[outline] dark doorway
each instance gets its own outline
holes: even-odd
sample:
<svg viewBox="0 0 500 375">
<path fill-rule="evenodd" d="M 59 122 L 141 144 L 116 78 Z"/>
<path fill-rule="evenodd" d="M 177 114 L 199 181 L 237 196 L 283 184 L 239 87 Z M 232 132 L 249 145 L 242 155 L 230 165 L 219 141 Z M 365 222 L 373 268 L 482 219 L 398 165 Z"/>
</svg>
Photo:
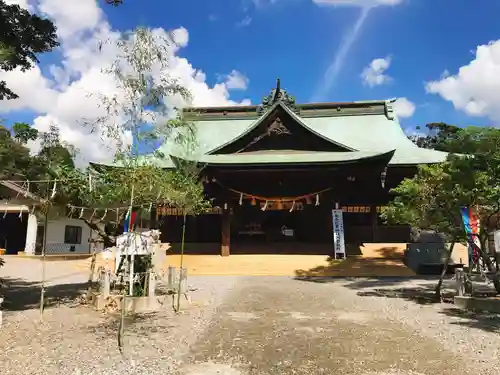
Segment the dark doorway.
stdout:
<svg viewBox="0 0 500 375">
<path fill-rule="evenodd" d="M 262 211 L 260 206 L 247 206 L 235 207 L 231 225 L 231 254 L 312 254 L 331 255 L 333 251 L 333 239 L 331 223 L 331 211 L 326 207 L 308 205 L 299 210 L 270 210 Z"/>
<path fill-rule="evenodd" d="M 28 214 L 22 214 L 20 218 L 18 213 L 8 213 L 4 216 L 2 212 L 0 215 L 0 248 L 6 249 L 6 254 L 17 254 L 18 251 L 24 251 L 25 249 L 27 229 Z"/>
</svg>

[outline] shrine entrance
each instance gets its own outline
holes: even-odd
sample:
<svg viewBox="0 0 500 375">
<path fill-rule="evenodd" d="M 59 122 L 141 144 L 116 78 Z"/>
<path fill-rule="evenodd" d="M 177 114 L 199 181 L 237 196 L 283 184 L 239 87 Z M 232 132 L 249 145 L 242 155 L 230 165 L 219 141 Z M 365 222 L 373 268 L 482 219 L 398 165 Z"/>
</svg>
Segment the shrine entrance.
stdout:
<svg viewBox="0 0 500 375">
<path fill-rule="evenodd" d="M 235 206 L 231 222 L 231 253 L 236 254 L 252 253 L 257 254 L 311 254 L 332 255 L 333 250 L 331 213 L 328 207 L 299 205 L 292 211 L 284 207 L 274 208 L 267 207 L 264 211 L 260 206 Z"/>
</svg>

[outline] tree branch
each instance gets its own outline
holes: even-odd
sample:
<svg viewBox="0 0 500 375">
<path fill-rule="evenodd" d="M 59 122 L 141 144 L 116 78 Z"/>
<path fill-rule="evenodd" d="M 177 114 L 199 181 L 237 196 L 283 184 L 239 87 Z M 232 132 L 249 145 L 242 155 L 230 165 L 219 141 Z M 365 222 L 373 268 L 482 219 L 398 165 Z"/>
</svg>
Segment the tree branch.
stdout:
<svg viewBox="0 0 500 375">
<path fill-rule="evenodd" d="M 82 219 L 92 230 L 96 231 L 98 235 L 102 238 L 103 242 L 105 248 L 112 247 L 116 245 L 116 237 L 106 232 L 105 227 L 105 226 L 98 225 L 103 223 L 100 221 L 93 221 L 88 219 L 82 218 Z"/>
</svg>

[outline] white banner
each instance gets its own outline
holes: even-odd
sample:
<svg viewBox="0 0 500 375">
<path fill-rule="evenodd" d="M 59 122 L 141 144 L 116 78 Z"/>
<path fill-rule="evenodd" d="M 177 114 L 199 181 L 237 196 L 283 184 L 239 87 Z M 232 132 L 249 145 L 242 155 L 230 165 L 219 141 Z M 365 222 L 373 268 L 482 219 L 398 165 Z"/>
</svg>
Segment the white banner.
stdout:
<svg viewBox="0 0 500 375">
<path fill-rule="evenodd" d="M 342 210 L 338 209 L 332 209 L 333 230 L 334 250 L 334 259 L 341 258 L 346 258 L 346 253 L 344 237 L 343 214 Z"/>
</svg>

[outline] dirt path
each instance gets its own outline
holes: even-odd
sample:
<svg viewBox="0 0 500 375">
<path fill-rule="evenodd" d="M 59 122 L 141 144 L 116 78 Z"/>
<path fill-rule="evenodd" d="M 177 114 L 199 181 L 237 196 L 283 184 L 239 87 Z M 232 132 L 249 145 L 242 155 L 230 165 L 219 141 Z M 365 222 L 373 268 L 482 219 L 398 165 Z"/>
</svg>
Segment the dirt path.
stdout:
<svg viewBox="0 0 500 375">
<path fill-rule="evenodd" d="M 283 278 L 253 278 L 245 281 L 227 299 L 220 309 L 218 315 L 209 328 L 193 347 L 187 359 L 189 363 L 180 373 L 188 375 L 207 374 L 247 375 L 268 374 L 381 374 L 423 374 L 458 375 L 465 374 L 463 361 L 447 351 L 436 341 L 420 336 L 406 326 L 360 309 L 338 303 L 336 296 L 330 294 L 331 289 L 320 285 Z"/>
</svg>

